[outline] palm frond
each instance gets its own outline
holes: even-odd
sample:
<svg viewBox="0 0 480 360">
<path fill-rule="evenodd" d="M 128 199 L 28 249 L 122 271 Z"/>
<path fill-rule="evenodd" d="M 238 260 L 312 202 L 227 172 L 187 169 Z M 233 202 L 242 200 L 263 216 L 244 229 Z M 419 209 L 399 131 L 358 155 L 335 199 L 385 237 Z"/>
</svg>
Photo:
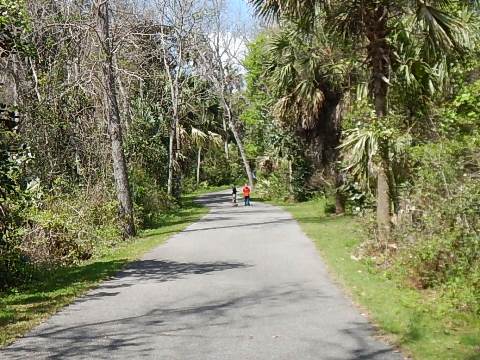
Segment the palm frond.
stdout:
<svg viewBox="0 0 480 360">
<path fill-rule="evenodd" d="M 216 147 L 219 148 L 223 146 L 223 139 L 221 135 L 210 131 L 208 131 L 208 136 L 211 141 L 211 144 Z"/>
<path fill-rule="evenodd" d="M 204 132 L 199 129 L 192 127 L 191 132 L 191 138 L 194 143 L 198 146 L 202 146 L 206 141 L 208 137 L 208 135 Z"/>
<path fill-rule="evenodd" d="M 427 39 L 430 46 L 430 50 L 433 54 L 439 51 L 448 51 L 454 49 L 460 49 L 462 46 L 458 35 L 461 34 L 461 37 L 469 37 L 462 23 L 455 17 L 448 13 L 429 5 L 422 1 L 419 1 L 416 16 L 418 23 L 423 29 L 427 35 Z"/>
<path fill-rule="evenodd" d="M 354 128 L 347 132 L 343 142 L 339 147 L 343 154 L 346 164 L 344 170 L 351 173 L 355 177 L 363 183 L 368 185 L 370 177 L 374 174 L 376 166 L 375 160 L 379 152 L 379 140 L 376 133 L 372 130 L 360 128 Z"/>
<path fill-rule="evenodd" d="M 315 17 L 315 10 L 320 5 L 324 5 L 329 2 L 326 0 L 249 0 L 257 16 L 261 17 L 265 20 L 270 22 L 279 19 L 280 16 L 283 16 L 298 20 L 306 25 L 311 24 Z"/>
</svg>

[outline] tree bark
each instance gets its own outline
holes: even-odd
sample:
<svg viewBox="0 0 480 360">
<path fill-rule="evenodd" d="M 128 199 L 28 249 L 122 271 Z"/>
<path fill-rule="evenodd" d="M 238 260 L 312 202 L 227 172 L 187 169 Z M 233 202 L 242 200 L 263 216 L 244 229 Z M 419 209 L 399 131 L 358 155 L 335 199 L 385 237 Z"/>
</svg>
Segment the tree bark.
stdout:
<svg viewBox="0 0 480 360">
<path fill-rule="evenodd" d="M 175 120 L 172 120 L 171 127 L 170 125 L 169 142 L 169 154 L 168 171 L 167 190 L 167 194 L 171 197 L 173 193 L 174 163 L 174 151 L 176 135 L 175 124 Z"/>
<path fill-rule="evenodd" d="M 229 158 L 229 152 L 228 143 L 229 145 L 228 132 L 227 124 L 224 117 L 223 120 L 223 129 L 225 134 L 224 145 L 224 150 L 227 161 Z"/>
<path fill-rule="evenodd" d="M 293 194 L 294 192 L 293 179 L 293 161 L 292 159 L 288 159 L 288 169 L 289 181 L 288 185 L 290 194 Z"/>
<path fill-rule="evenodd" d="M 116 74 L 114 66 L 112 37 L 110 33 L 110 17 L 109 0 L 101 2 L 98 6 L 98 28 L 102 38 L 102 42 L 105 58 L 103 65 L 103 69 L 105 80 L 105 94 L 108 112 L 108 131 L 111 143 L 112 158 L 113 164 L 113 171 L 116 187 L 121 223 L 123 230 L 123 234 L 125 238 L 131 237 L 136 234 L 133 212 L 133 204 L 130 191 L 127 167 L 123 146 L 123 141 L 120 115 L 116 85 Z"/>
<path fill-rule="evenodd" d="M 181 196 L 182 190 L 182 171 L 180 167 L 180 160 L 181 142 L 180 127 L 180 123 L 178 115 L 178 112 L 176 112 L 175 123 L 175 137 L 176 135 L 175 144 L 175 148 L 174 157 L 175 161 L 174 165 L 177 164 L 177 169 L 174 168 L 174 173 L 173 180 L 174 178 L 173 187 L 173 196 L 179 201 Z M 178 110 L 178 105 L 176 105 L 176 106 Z M 177 93 L 178 95 L 178 90 Z"/>
<path fill-rule="evenodd" d="M 344 177 L 338 163 L 340 159 L 340 152 L 338 148 L 340 144 L 341 140 L 342 124 L 345 102 L 344 98 L 340 98 L 340 99 L 335 109 L 334 114 L 335 143 L 334 151 L 333 174 L 335 178 L 335 213 L 338 215 L 344 214 L 345 210 L 346 198 L 344 193 L 341 189 L 344 184 Z"/>
<path fill-rule="evenodd" d="M 181 175 L 179 170 L 174 168 L 176 164 L 178 167 L 179 159 L 179 147 L 180 143 L 179 124 L 178 118 L 176 110 L 176 106 L 174 106 L 174 112 L 169 137 L 169 161 L 168 170 L 167 191 L 168 195 L 173 196 L 179 200 L 181 193 Z"/>
<path fill-rule="evenodd" d="M 369 38 L 368 52 L 372 73 L 372 89 L 376 116 L 380 120 L 386 116 L 388 112 L 387 96 L 388 96 L 388 82 L 390 55 L 389 47 L 387 41 L 387 31 L 388 9 L 384 6 L 379 6 L 372 10 L 369 17 L 370 21 L 368 25 L 368 40 Z M 388 161 L 388 144 L 383 144 L 387 146 L 382 151 L 380 163 L 377 176 L 377 228 L 379 241 L 383 242 L 387 242 L 389 238 L 391 227 L 391 204 L 388 177 L 389 170 Z"/>
<path fill-rule="evenodd" d="M 12 89 L 12 104 L 14 109 L 13 111 L 14 121 L 17 121 L 19 116 L 18 111 L 19 100 L 18 87 L 18 79 L 19 79 L 17 66 L 17 62 L 16 55 L 12 56 L 12 70 L 13 74 Z"/>
<path fill-rule="evenodd" d="M 389 193 L 388 177 L 387 173 L 388 171 L 388 166 L 383 160 L 379 166 L 377 178 L 377 213 L 376 211 L 377 218 L 378 238 L 380 242 L 387 242 L 389 238 L 391 227 L 391 203 Z"/>
</svg>

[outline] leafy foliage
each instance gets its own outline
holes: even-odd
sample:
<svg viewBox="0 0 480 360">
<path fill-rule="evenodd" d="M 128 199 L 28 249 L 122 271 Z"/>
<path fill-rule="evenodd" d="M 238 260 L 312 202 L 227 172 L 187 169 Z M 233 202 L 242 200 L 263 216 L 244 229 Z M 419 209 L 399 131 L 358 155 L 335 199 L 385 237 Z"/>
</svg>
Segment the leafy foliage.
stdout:
<svg viewBox="0 0 480 360">
<path fill-rule="evenodd" d="M 24 0 L 0 0 L 0 57 L 8 56 L 9 53 L 22 52 L 26 52 L 31 49 L 27 40 L 27 34 L 30 29 L 30 21 L 26 9 Z"/>
<path fill-rule="evenodd" d="M 22 170 L 29 158 L 27 151 L 18 134 L 18 120 L 16 112 L 16 103 L 9 106 L 2 104 L 0 108 L 0 274 L 0 291 L 12 285 L 29 277 L 30 269 L 19 249 L 19 244 L 21 240 L 21 227 L 24 221 L 24 216 L 23 212 L 28 205 L 28 196 L 26 183 L 22 176 Z M 29 21 L 25 9 L 24 3 L 20 1 L 0 0 L 0 58 L 13 54 L 26 52 L 26 46 L 25 35 L 28 30 Z"/>
<path fill-rule="evenodd" d="M 27 207 L 29 198 L 25 184 L 22 180 L 22 174 L 21 170 L 23 166 L 28 159 L 25 152 L 22 148 L 17 135 L 7 124 L 14 125 L 15 123 L 6 111 L 2 111 L 0 121 L 0 272 L 2 275 L 0 278 L 0 290 L 4 289 L 12 284 L 29 276 L 29 269 L 19 249 L 21 238 L 21 227 L 24 222 L 24 211 Z"/>
<path fill-rule="evenodd" d="M 468 310 L 480 313 L 480 285 L 478 275 L 480 271 L 480 207 L 480 190 L 478 179 L 480 168 L 478 117 L 472 118 L 472 109 L 478 109 L 478 96 L 468 96 L 479 87 L 479 82 L 466 87 L 452 102 L 439 112 L 440 120 L 440 128 L 448 138 L 443 136 L 434 142 L 420 145 L 412 148 L 411 155 L 414 166 L 413 186 L 409 187 L 403 196 L 407 202 L 407 207 L 396 233 L 402 245 L 402 259 L 411 281 L 418 286 L 439 288 L 452 297 L 452 301 L 458 309 Z M 452 116 L 457 120 L 452 122 Z"/>
</svg>

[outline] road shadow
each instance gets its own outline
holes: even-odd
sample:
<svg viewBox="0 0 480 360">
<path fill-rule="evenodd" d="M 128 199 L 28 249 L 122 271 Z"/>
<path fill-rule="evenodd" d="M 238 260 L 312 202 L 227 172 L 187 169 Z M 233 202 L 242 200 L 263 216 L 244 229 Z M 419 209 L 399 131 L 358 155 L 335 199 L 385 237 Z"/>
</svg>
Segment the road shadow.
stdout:
<svg viewBox="0 0 480 360">
<path fill-rule="evenodd" d="M 219 226 L 209 227 L 201 227 L 202 221 L 197 222 L 198 227 L 188 228 L 183 231 L 184 233 L 197 232 L 213 230 L 218 230 L 234 228 L 253 228 L 257 226 L 267 225 L 274 224 L 278 224 L 278 225 L 291 223 L 296 221 L 294 219 L 286 218 L 282 218 L 280 219 L 276 219 L 268 221 L 263 221 L 243 223 L 236 224 L 230 225 Z"/>
<path fill-rule="evenodd" d="M 380 345 L 372 349 L 371 343 L 367 342 L 367 339 L 372 340 L 372 335 L 376 332 L 372 325 L 366 322 L 349 322 L 350 327 L 342 329 L 341 332 L 345 335 L 354 340 L 356 344 L 356 349 L 350 351 L 350 355 L 349 360 L 392 359 L 404 359 L 401 355 L 396 353 L 390 346 L 379 343 Z"/>
<path fill-rule="evenodd" d="M 125 259 L 99 262 L 63 268 L 61 271 L 46 273 L 45 280 L 30 290 L 23 290 L 23 297 L 5 298 L 3 302 L 3 306 L 22 306 L 24 312 L 48 315 L 55 309 L 58 303 L 63 303 L 65 298 L 70 298 L 74 295 L 64 291 L 57 293 L 57 290 L 67 287 L 72 287 L 78 282 L 86 281 L 95 282 L 110 276 L 110 279 L 102 283 L 94 290 L 76 299 L 73 304 L 102 299 L 116 296 L 119 292 L 114 290 L 132 286 L 143 281 L 151 281 L 162 282 L 180 279 L 190 275 L 199 275 L 222 271 L 249 267 L 250 265 L 242 263 L 228 262 L 193 263 L 156 260 L 143 260 L 130 263 Z M 5 325 L 13 319 L 6 319 L 0 325 Z"/>
<path fill-rule="evenodd" d="M 248 264 L 235 262 L 207 262 L 203 263 L 185 262 L 179 262 L 163 260 L 142 260 L 128 264 L 112 278 L 99 286 L 95 291 L 80 298 L 75 302 L 83 302 L 100 298 L 104 296 L 111 296 L 111 290 L 129 287 L 144 282 L 163 282 L 177 280 L 184 278 L 191 275 L 205 275 L 216 272 L 251 267 Z M 110 290 L 105 293 L 104 290 Z"/>
<path fill-rule="evenodd" d="M 160 281 L 166 281 L 179 279 L 188 275 L 196 274 L 196 275 L 228 270 L 248 267 L 251 266 L 244 263 L 232 262 L 215 262 L 201 263 L 187 262 L 189 263 L 161 260 L 143 260 L 132 263 L 127 266 L 115 276 L 115 280 L 121 280 L 125 278 L 136 280 L 136 281 L 144 279 Z"/>
<path fill-rule="evenodd" d="M 92 358 L 96 359 L 127 358 L 152 358 L 167 347 L 171 354 L 177 354 L 175 358 L 181 358 L 186 351 L 194 351 L 198 359 L 207 359 L 212 358 L 211 348 L 193 345 L 206 341 L 221 340 L 230 341 L 228 331 L 224 333 L 213 332 L 217 336 L 213 339 L 209 329 L 218 327 L 248 329 L 250 322 L 260 321 L 274 324 L 277 317 L 285 312 L 285 304 L 306 300 L 315 301 L 332 298 L 320 291 L 305 288 L 296 284 L 285 284 L 272 288 L 266 288 L 242 295 L 223 294 L 213 301 L 200 302 L 181 306 L 172 302 L 135 316 L 123 317 L 105 321 L 96 321 L 73 326 L 50 326 L 11 347 L 0 352 L 0 357 L 12 360 L 23 360 L 29 355 L 36 354 L 35 359 L 77 359 Z M 309 351 L 317 353 L 322 360 L 369 359 L 375 360 L 402 359 L 392 349 L 382 345 L 373 345 L 371 336 L 373 331 L 369 323 L 357 322 L 349 322 L 339 329 L 340 337 L 330 338 L 314 337 L 309 340 Z M 235 340 L 238 346 L 251 344 L 252 339 L 239 338 Z M 269 308 L 268 312 L 252 310 L 260 304 Z M 327 349 L 337 354 L 342 352 L 342 357 L 332 357 Z M 304 316 L 310 312 L 305 308 L 298 316 Z M 238 310 L 244 314 L 239 325 Z M 175 342 L 176 337 L 184 341 Z"/>
<path fill-rule="evenodd" d="M 227 192 L 223 192 L 221 193 L 207 194 L 199 196 L 199 197 L 194 200 L 195 202 L 196 203 L 204 206 L 215 205 L 219 206 L 229 204 L 231 203 L 231 195 Z"/>
<path fill-rule="evenodd" d="M 255 215 L 255 213 L 251 211 L 231 211 L 232 216 L 223 216 L 226 214 L 230 214 L 230 212 L 226 212 L 223 210 L 218 212 L 214 211 L 210 212 L 207 216 L 202 218 L 182 231 L 182 233 L 186 233 L 225 229 L 236 228 L 252 228 L 265 225 L 277 224 L 278 225 L 294 223 L 297 221 L 290 217 L 284 212 L 280 210 L 267 211 L 273 215 L 278 214 L 278 216 L 270 220 L 262 221 L 248 221 L 248 218 L 238 218 L 232 215 L 241 214 Z M 209 223 L 221 223 L 224 221 L 226 222 L 231 221 L 239 221 L 237 223 L 226 225 L 208 226 Z M 324 219 L 311 218 L 308 222 L 320 222 L 325 221 Z M 157 232 L 144 236 L 144 238 L 149 238 L 157 235 Z M 176 231 L 163 231 L 162 234 L 176 233 Z M 264 208 L 260 211 L 265 214 Z"/>
</svg>

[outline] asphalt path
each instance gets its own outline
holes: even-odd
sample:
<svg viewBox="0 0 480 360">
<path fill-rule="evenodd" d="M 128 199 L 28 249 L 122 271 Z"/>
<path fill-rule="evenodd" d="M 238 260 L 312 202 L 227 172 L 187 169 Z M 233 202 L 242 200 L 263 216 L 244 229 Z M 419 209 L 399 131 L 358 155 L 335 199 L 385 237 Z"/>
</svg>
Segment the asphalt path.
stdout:
<svg viewBox="0 0 480 360">
<path fill-rule="evenodd" d="M 322 261 L 312 243 L 288 213 L 276 207 L 254 202 L 252 207 L 232 207 L 228 193 L 204 195 L 199 201 L 210 207 L 210 213 L 184 231 L 171 237 L 166 244 L 160 246 L 63 310 L 6 349 L 0 351 L 0 359 L 195 359 L 201 360 L 302 359 L 334 360 L 341 359 L 402 359 L 401 355 L 375 337 L 372 327 L 330 278 Z"/>
</svg>

